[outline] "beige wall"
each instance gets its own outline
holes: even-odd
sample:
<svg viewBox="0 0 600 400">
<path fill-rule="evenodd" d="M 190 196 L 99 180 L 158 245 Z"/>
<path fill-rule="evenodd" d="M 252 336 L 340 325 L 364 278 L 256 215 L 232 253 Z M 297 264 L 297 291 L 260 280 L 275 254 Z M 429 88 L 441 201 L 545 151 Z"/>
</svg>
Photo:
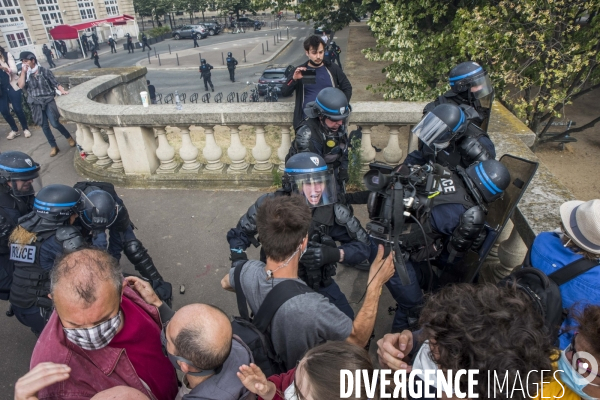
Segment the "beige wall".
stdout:
<svg viewBox="0 0 600 400">
<path fill-rule="evenodd" d="M 22 26 L 14 27 L 0 27 L 0 45 L 17 57 L 21 51 L 33 51 L 41 61 L 45 59 L 41 51 L 43 44 L 48 44 L 49 40 L 46 31 L 36 0 L 20 0 L 19 2 L 24 20 Z M 59 8 L 64 24 L 73 25 L 85 22 L 90 22 L 93 20 L 82 20 L 77 2 L 77 0 L 59 0 Z M 11 48 L 7 42 L 6 35 L 17 31 L 21 32 L 25 29 L 28 30 L 31 40 L 31 44 L 14 48 Z M 127 25 L 113 27 L 112 32 L 120 38 L 126 33 L 137 34 L 135 23 L 129 21 Z M 133 5 L 133 0 L 118 0 L 119 15 L 125 14 L 134 16 Z M 95 10 L 97 19 L 103 19 L 111 17 L 107 13 L 104 0 L 93 0 Z M 109 26 L 98 26 L 97 31 L 101 42 L 106 42 L 111 33 Z M 67 46 L 70 50 L 79 46 L 75 40 L 67 40 Z"/>
</svg>

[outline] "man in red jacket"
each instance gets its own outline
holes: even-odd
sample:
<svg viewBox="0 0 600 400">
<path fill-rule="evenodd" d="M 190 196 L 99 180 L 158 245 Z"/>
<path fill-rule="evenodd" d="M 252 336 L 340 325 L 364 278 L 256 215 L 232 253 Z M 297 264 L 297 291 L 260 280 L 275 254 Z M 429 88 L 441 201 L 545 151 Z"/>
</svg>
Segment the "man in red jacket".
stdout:
<svg viewBox="0 0 600 400">
<path fill-rule="evenodd" d="M 127 386 L 137 389 L 153 400 L 172 400 L 177 394 L 177 380 L 175 371 L 169 360 L 162 352 L 160 336 L 162 325 L 157 308 L 146 304 L 137 293 L 127 286 L 123 287 L 123 277 L 118 262 L 107 253 L 93 249 L 84 249 L 67 255 L 57 262 L 51 273 L 51 296 L 56 309 L 39 338 L 33 353 L 30 368 L 47 361 L 71 367 L 70 378 L 41 390 L 38 394 L 39 400 L 50 399 L 89 399 L 97 393 L 116 386 Z"/>
<path fill-rule="evenodd" d="M 307 116 L 304 113 L 304 109 L 307 103 L 315 101 L 318 93 L 323 89 L 329 87 L 339 88 L 346 96 L 349 103 L 352 93 L 352 85 L 342 70 L 338 65 L 324 61 L 324 55 L 325 47 L 323 42 L 319 36 L 312 35 L 305 40 L 303 45 L 307 56 L 310 59 L 305 63 L 297 67 L 292 77 L 282 86 L 281 91 L 282 96 L 290 96 L 295 89 L 296 97 L 293 124 L 295 130 Z M 308 84 L 304 84 L 302 77 L 305 70 L 315 70 L 315 83 Z"/>
</svg>

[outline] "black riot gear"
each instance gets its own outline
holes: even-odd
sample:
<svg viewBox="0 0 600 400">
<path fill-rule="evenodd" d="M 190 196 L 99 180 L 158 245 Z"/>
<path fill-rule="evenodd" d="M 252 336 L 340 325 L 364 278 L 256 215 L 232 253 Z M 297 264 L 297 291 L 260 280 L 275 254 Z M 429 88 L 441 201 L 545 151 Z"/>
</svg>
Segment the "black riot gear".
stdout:
<svg viewBox="0 0 600 400">
<path fill-rule="evenodd" d="M 118 216 L 120 207 L 116 202 L 111 194 L 106 191 L 100 189 L 98 190 L 93 190 L 86 194 L 89 201 L 87 202 L 85 209 L 81 210 L 79 214 L 82 224 L 87 228 L 91 230 L 103 230 L 108 228 L 114 224 Z"/>
<path fill-rule="evenodd" d="M 55 184 L 43 187 L 35 197 L 33 208 L 39 217 L 46 220 L 56 222 L 62 222 L 67 220 L 72 214 L 77 213 L 83 203 L 81 192 L 71 187 L 60 184 Z"/>
<path fill-rule="evenodd" d="M 228 52 L 227 55 L 227 57 L 232 57 L 232 53 L 230 52 Z"/>
<path fill-rule="evenodd" d="M 510 174 L 507 168 L 501 163 L 495 160 L 487 160 L 480 163 L 473 165 L 466 169 L 466 173 L 471 180 L 475 183 L 477 190 L 483 197 L 486 202 L 490 203 L 500 198 L 510 183 Z"/>
<path fill-rule="evenodd" d="M 477 99 L 481 106 L 487 108 L 491 108 L 494 94 L 493 87 L 486 71 L 478 64 L 472 61 L 468 61 L 459 64 L 450 71 L 449 78 L 449 82 L 452 92 L 466 96 L 473 105 Z"/>
<path fill-rule="evenodd" d="M 351 110 L 346 95 L 340 89 L 329 87 L 320 91 L 317 96 L 315 101 L 307 103 L 304 111 L 308 118 L 314 118 L 325 117 L 331 120 L 336 121 L 346 119 L 349 115 Z"/>
<path fill-rule="evenodd" d="M 135 268 L 144 278 L 155 280 L 163 281 L 162 277 L 156 268 L 151 257 L 148 254 L 147 250 L 139 240 L 135 239 L 125 243 L 124 249 L 124 253 Z"/>
<path fill-rule="evenodd" d="M 202 65 L 206 64 L 206 60 L 205 59 L 201 59 L 201 63 Z"/>
<path fill-rule="evenodd" d="M 28 181 L 38 179 L 39 175 L 40 166 L 26 154 L 18 151 L 11 151 L 0 154 L 0 185 L 6 185 L 10 188 L 10 192 L 15 196 L 26 196 L 34 194 L 35 190 L 33 184 L 18 184 L 14 181 Z M 14 182 L 9 185 L 8 182 Z"/>
<path fill-rule="evenodd" d="M 337 191 L 335 179 L 333 171 L 329 169 L 324 159 L 318 155 L 313 153 L 298 153 L 287 160 L 282 179 L 282 185 L 288 192 L 292 192 L 300 194 L 304 196 L 309 207 L 313 208 L 335 203 L 337 200 Z"/>
<path fill-rule="evenodd" d="M 464 112 L 460 107 L 450 104 L 441 104 L 436 107 L 423 118 L 415 127 L 412 131 L 424 144 L 433 149 L 438 150 L 448 147 L 452 140 L 457 140 L 466 130 L 467 124 L 465 123 L 467 120 Z"/>
</svg>

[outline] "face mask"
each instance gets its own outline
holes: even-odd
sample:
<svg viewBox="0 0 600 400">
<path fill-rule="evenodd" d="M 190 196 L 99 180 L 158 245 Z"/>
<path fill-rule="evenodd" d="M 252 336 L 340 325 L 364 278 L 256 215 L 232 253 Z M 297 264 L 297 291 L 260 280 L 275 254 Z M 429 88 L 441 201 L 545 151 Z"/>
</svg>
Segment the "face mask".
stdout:
<svg viewBox="0 0 600 400">
<path fill-rule="evenodd" d="M 588 400 L 593 400 L 593 398 L 583 392 L 583 390 L 589 383 L 585 378 L 578 373 L 568 360 L 564 352 L 570 351 L 570 345 L 565 350 L 561 351 L 561 355 L 558 362 L 558 369 L 561 370 L 560 375 L 561 381 L 567 386 L 574 392 L 583 399 Z"/>
<path fill-rule="evenodd" d="M 284 396 L 285 400 L 299 400 L 297 396 L 296 395 L 296 391 L 295 382 L 291 381 L 293 382 L 288 386 L 284 392 Z"/>
<path fill-rule="evenodd" d="M 222 367 L 216 368 L 218 369 L 203 370 L 196 372 L 183 372 L 178 362 L 178 360 L 182 362 L 197 369 L 200 368 L 195 367 L 192 361 L 182 357 L 176 356 L 170 353 L 166 350 L 167 342 L 166 338 L 165 329 L 161 330 L 161 342 L 163 346 L 163 351 L 167 356 L 175 369 L 185 373 L 192 376 L 206 376 L 210 375 L 217 374 L 221 371 Z"/>
<path fill-rule="evenodd" d="M 89 328 L 63 328 L 67 339 L 76 345 L 86 350 L 98 350 L 107 346 L 115 336 L 121 324 L 121 311 L 116 316 L 93 327 Z"/>
</svg>

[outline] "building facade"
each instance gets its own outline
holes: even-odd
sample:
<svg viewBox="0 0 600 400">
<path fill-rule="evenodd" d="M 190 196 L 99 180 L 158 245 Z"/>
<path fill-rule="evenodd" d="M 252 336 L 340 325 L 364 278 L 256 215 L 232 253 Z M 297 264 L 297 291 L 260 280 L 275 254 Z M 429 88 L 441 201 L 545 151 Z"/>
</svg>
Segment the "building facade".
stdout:
<svg viewBox="0 0 600 400">
<path fill-rule="evenodd" d="M 32 51 L 40 58 L 42 54 L 41 48 L 46 43 L 50 48 L 52 44 L 52 38 L 49 31 L 59 25 L 74 25 L 101 20 L 125 14 L 134 16 L 133 0 L 0 0 L 0 45 L 17 57 L 23 51 Z M 87 28 L 85 33 L 89 35 L 95 30 L 100 42 L 106 42 L 111 34 L 119 38 L 128 33 L 135 36 L 137 32 L 136 20 L 132 20 L 123 25 L 113 26 L 107 23 L 100 24 L 94 28 Z M 80 47 L 76 40 L 67 40 L 67 46 L 69 50 L 75 50 Z"/>
</svg>

